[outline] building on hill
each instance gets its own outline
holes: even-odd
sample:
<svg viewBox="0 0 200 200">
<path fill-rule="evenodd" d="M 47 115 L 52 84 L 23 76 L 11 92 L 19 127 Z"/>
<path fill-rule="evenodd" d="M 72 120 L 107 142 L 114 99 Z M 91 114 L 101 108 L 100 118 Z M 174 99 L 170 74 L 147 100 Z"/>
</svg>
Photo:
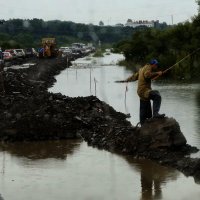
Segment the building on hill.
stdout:
<svg viewBox="0 0 200 200">
<path fill-rule="evenodd" d="M 139 26 L 145 26 L 151 28 L 156 27 L 157 24 L 159 24 L 159 20 L 154 21 L 154 20 L 149 21 L 147 20 L 143 20 L 133 21 L 130 19 L 128 19 L 125 25 L 126 26 L 127 26 L 135 28 Z"/>
<path fill-rule="evenodd" d="M 118 23 L 114 25 L 117 27 L 123 27 L 125 26 L 121 23 Z"/>
</svg>

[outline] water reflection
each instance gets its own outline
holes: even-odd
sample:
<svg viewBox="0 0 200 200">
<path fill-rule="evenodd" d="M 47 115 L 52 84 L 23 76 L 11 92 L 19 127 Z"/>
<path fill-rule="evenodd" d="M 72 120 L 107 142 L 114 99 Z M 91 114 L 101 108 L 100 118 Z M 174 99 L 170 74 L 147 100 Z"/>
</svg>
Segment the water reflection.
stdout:
<svg viewBox="0 0 200 200">
<path fill-rule="evenodd" d="M 43 159 L 53 158 L 60 159 L 66 159 L 68 154 L 69 155 L 71 154 L 75 151 L 73 150 L 78 150 L 79 146 L 80 146 L 81 140 L 63 140 L 59 141 L 55 141 L 35 142 L 22 142 L 10 143 L 0 144 L 0 151 L 6 151 L 13 155 L 17 157 L 24 157 L 32 160 Z"/>
<path fill-rule="evenodd" d="M 169 180 L 176 180 L 178 177 L 180 173 L 176 170 L 162 166 L 159 165 L 149 160 L 141 159 L 134 159 L 130 156 L 125 157 L 129 164 L 137 171 L 141 173 L 140 179 L 141 183 L 141 200 L 159 200 L 163 199 L 162 194 L 162 186 L 166 184 Z"/>
</svg>

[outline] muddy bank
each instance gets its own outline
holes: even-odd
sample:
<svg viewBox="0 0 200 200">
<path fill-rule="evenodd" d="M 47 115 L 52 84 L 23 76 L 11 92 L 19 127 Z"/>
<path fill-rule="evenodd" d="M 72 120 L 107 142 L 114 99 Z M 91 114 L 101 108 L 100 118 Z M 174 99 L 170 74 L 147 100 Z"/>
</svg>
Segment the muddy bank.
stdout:
<svg viewBox="0 0 200 200">
<path fill-rule="evenodd" d="M 47 92 L 48 87 L 52 86 L 55 81 L 54 75 L 58 74 L 70 64 L 66 60 L 57 59 L 37 60 L 31 65 L 27 68 L 13 69 L 9 66 L 4 73 L 5 81 L 5 88 L 6 94 L 0 98 L 0 110 L 2 114 L 0 116 L 0 141 L 21 141 L 44 140 L 60 139 L 79 138 L 83 138 L 89 145 L 110 151 L 125 154 L 130 154 L 136 157 L 140 157 L 155 160 L 161 164 L 173 167 L 181 171 L 188 176 L 194 176 L 197 182 L 200 177 L 200 160 L 188 157 L 192 152 L 196 152 L 197 149 L 188 145 L 180 130 L 178 123 L 173 118 L 157 119 L 149 121 L 146 125 L 141 128 L 132 126 L 130 122 L 126 120 L 126 115 L 116 111 L 110 106 L 93 96 L 72 98 L 59 94 L 55 94 Z"/>
<path fill-rule="evenodd" d="M 111 109 L 109 106 L 100 101 L 95 97 L 81 98 L 83 97 L 72 98 L 59 94 L 48 93 L 47 90 L 55 81 L 54 76 L 71 64 L 66 62 L 68 60 L 60 59 L 37 59 L 33 60 L 25 60 L 21 68 L 18 66 L 11 66 L 5 69 L 4 76 L 5 95 L 0 97 L 0 110 L 2 114 L 0 116 L 0 140 L 5 141 L 44 140 L 74 138 L 80 138 L 80 132 L 84 132 L 85 126 L 93 128 L 94 124 L 92 119 L 93 115 L 99 115 L 99 111 L 103 106 L 107 110 Z M 83 113 L 86 118 L 92 120 L 89 123 L 80 121 Z M 31 65 L 27 67 L 27 63 L 35 63 Z M 116 113 L 113 109 L 112 113 Z M 124 114 L 120 114 L 124 118 Z"/>
<path fill-rule="evenodd" d="M 200 159 L 196 158 L 189 158 L 190 154 L 198 151 L 198 149 L 189 145 L 186 141 L 184 136 L 181 132 L 178 124 L 175 119 L 171 118 L 157 119 L 153 119 L 148 122 L 142 127 L 134 127 L 125 120 L 126 116 L 120 116 L 120 115 L 113 117 L 109 114 L 102 108 L 105 117 L 95 116 L 91 119 L 88 120 L 94 125 L 90 128 L 81 133 L 81 134 L 88 143 L 90 145 L 101 149 L 105 149 L 109 151 L 121 154 L 127 154 L 132 155 L 137 159 L 144 158 L 153 160 L 163 165 L 172 167 L 182 172 L 187 176 L 193 176 L 195 180 L 198 184 L 200 180 Z M 87 121 L 87 117 L 85 120 L 83 116 L 82 123 Z M 98 123 L 94 124 L 96 120 Z"/>
<path fill-rule="evenodd" d="M 51 94 L 47 92 L 48 87 L 52 86 L 55 81 L 54 76 L 71 64 L 63 59 L 35 59 L 23 62 L 33 63 L 35 64 L 30 66 L 24 65 L 18 69 L 14 68 L 19 66 L 7 67 L 4 72 L 4 85 L 6 93 L 0 99 L 0 109 L 2 114 L 0 116 L 0 139 L 5 141 L 40 140 L 52 139 L 69 138 L 75 138 L 77 134 L 73 131 L 76 124 L 71 122 L 71 113 L 68 111 L 74 106 L 71 102 L 74 100 L 58 94 Z M 65 120 L 68 117 L 70 121 Z"/>
</svg>

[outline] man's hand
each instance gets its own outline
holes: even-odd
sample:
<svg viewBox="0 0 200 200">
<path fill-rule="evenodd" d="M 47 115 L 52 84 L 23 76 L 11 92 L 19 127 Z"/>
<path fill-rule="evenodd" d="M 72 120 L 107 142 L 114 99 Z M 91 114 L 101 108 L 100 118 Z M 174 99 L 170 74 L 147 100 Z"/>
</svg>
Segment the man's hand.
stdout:
<svg viewBox="0 0 200 200">
<path fill-rule="evenodd" d="M 162 71 L 158 71 L 157 74 L 159 76 L 160 76 L 164 73 Z"/>
</svg>

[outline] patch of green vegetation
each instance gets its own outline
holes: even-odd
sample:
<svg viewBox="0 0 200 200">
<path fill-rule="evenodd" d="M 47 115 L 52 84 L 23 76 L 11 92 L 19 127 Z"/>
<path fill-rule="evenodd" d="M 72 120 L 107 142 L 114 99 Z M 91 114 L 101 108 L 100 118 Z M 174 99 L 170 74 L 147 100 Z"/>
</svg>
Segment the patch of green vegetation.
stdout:
<svg viewBox="0 0 200 200">
<path fill-rule="evenodd" d="M 94 53 L 93 57 L 104 57 L 103 52 L 101 49 L 99 49 Z"/>
</svg>

